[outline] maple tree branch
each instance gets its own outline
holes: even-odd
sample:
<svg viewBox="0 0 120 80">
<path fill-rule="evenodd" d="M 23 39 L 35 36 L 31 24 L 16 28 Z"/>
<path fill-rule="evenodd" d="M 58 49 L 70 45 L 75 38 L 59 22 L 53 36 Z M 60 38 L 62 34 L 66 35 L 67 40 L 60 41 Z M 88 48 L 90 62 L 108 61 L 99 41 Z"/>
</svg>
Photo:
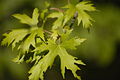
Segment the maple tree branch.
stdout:
<svg viewBox="0 0 120 80">
<path fill-rule="evenodd" d="M 47 31 L 49 30 L 45 30 L 43 31 L 51 35 L 53 33 L 49 31 Z"/>
<path fill-rule="evenodd" d="M 61 12 L 65 12 L 61 9 L 57 8 L 50 8 L 50 10 L 55 10 Z"/>
</svg>

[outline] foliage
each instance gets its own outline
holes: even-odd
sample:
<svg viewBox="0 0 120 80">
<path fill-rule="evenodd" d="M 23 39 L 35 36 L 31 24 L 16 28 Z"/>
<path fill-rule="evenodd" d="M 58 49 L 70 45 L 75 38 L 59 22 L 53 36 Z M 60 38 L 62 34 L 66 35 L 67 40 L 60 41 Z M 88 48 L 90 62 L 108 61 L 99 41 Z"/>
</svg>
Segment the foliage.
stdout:
<svg viewBox="0 0 120 80">
<path fill-rule="evenodd" d="M 82 79 L 76 73 L 77 70 L 81 70 L 80 69 L 76 64 L 86 65 L 80 60 L 77 60 L 77 58 L 72 56 L 68 52 L 69 49 L 73 50 L 77 48 L 75 47 L 78 46 L 86 40 L 87 39 L 76 37 L 78 36 L 73 37 L 69 36 L 72 34 L 73 29 L 67 24 L 69 23 L 74 24 L 70 22 L 73 18 L 77 18 L 78 22 L 78 27 L 82 21 L 83 25 L 83 27 L 88 29 L 91 25 L 91 22 L 92 18 L 88 15 L 86 11 L 95 11 L 95 8 L 88 2 L 84 2 L 84 1 L 75 5 L 75 4 L 70 3 L 69 4 L 61 8 L 68 8 L 64 10 L 62 10 L 58 8 L 49 8 L 49 4 L 46 3 L 46 4 L 48 8 L 42 11 L 41 14 L 40 14 L 38 9 L 36 7 L 33 12 L 32 18 L 25 14 L 14 14 L 13 16 L 18 19 L 19 19 L 21 23 L 29 25 L 31 27 L 28 29 L 16 29 L 12 30 L 8 33 L 3 34 L 5 37 L 2 42 L 2 45 L 8 45 L 8 47 L 11 43 L 13 49 L 16 48 L 17 48 L 19 52 L 18 56 L 14 59 L 13 60 L 14 62 L 21 63 L 24 61 L 31 63 L 34 63 L 33 67 L 30 69 L 29 74 L 30 72 L 29 80 L 39 80 L 39 78 L 42 80 L 44 79 L 44 73 L 49 67 L 51 68 L 55 58 L 57 57 L 55 56 L 59 56 L 61 61 L 61 71 L 63 78 L 65 78 L 64 73 L 65 75 L 65 68 L 71 70 L 75 78 L 80 79 L 78 80 Z M 52 29 L 48 31 L 44 29 L 45 25 L 44 25 L 48 18 L 50 18 L 52 21 L 52 18 L 58 18 L 54 21 L 56 22 L 53 22 Z M 56 11 L 49 14 L 49 10 L 56 10 Z M 40 22 L 39 20 L 39 16 L 40 17 L 42 21 Z M 38 25 L 39 22 L 41 23 L 41 26 Z M 28 55 L 31 54 L 28 58 L 27 54 Z M 48 14 L 46 17 L 46 13 Z M 70 28 L 66 28 L 66 26 L 68 27 Z"/>
</svg>

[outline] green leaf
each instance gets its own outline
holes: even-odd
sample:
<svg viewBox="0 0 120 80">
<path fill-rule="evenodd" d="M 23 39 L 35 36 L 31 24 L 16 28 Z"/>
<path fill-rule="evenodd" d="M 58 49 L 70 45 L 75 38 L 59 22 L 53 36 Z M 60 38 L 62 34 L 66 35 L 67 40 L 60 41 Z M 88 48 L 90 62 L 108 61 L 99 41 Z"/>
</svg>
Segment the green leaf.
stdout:
<svg viewBox="0 0 120 80">
<path fill-rule="evenodd" d="M 45 41 L 44 40 L 44 34 L 43 27 L 39 28 L 38 29 L 37 22 L 38 24 L 38 19 L 39 15 L 38 10 L 36 7 L 33 12 L 33 14 L 32 18 L 31 18 L 24 14 L 23 15 L 19 14 L 16 14 L 13 16 L 19 19 L 20 19 L 21 22 L 24 23 L 31 25 L 32 26 L 28 29 L 15 29 L 8 33 L 3 34 L 4 37 L 5 35 L 5 37 L 2 42 L 2 45 L 6 45 L 10 46 L 8 45 L 12 44 L 12 49 L 16 47 L 18 47 L 19 53 L 19 54 L 14 60 L 14 62 L 16 62 L 20 63 L 24 61 L 24 59 L 23 55 L 24 57 L 26 52 L 27 54 L 30 50 L 30 46 L 33 46 L 35 48 L 36 46 L 36 37 L 40 38 L 38 39 L 37 40 L 39 42 Z M 18 44 L 18 45 L 15 44 L 19 43 Z M 38 59 L 38 58 L 39 57 L 35 58 Z"/>
<path fill-rule="evenodd" d="M 58 28 L 59 27 L 63 27 L 64 14 L 61 12 L 53 12 L 55 13 L 50 13 L 52 14 L 48 15 L 48 18 L 56 18 L 58 19 L 54 21 L 56 22 L 54 22 L 52 28 L 53 30 Z"/>
<path fill-rule="evenodd" d="M 64 25 L 72 18 L 73 18 L 76 10 L 75 6 L 71 4 L 69 4 L 63 8 L 68 8 L 66 12 L 65 13 L 65 18 L 63 24 Z"/>
<path fill-rule="evenodd" d="M 34 48 L 35 46 L 35 37 L 37 34 L 35 31 L 33 32 L 27 37 L 25 41 L 21 43 L 21 44 L 18 48 L 21 52 L 22 50 L 22 54 L 23 53 L 27 52 L 28 53 L 30 46 L 31 44 Z"/>
<path fill-rule="evenodd" d="M 14 14 L 13 16 L 18 19 L 19 19 L 21 23 L 27 24 L 31 26 L 36 26 L 38 22 L 39 12 L 38 14 L 38 9 L 36 7 L 33 12 L 32 18 L 31 19 L 28 15 L 24 14 Z"/>
<path fill-rule="evenodd" d="M 33 51 L 34 52 L 40 53 L 48 49 L 47 45 L 44 43 L 42 43 L 42 44 L 35 48 Z"/>
<path fill-rule="evenodd" d="M 27 52 L 28 54 L 29 50 L 29 49 L 31 45 L 35 48 L 36 47 L 35 42 L 36 36 L 37 36 L 41 39 L 41 37 L 44 41 L 44 34 L 42 33 L 44 33 L 42 28 L 38 28 L 34 30 L 33 30 L 29 33 L 29 37 L 28 35 L 27 38 L 19 45 L 18 50 L 21 50 L 19 51 L 23 53 Z M 41 42 L 41 40 L 39 41 Z"/>
<path fill-rule="evenodd" d="M 61 71 L 63 78 L 65 78 L 64 73 L 65 75 L 65 68 L 66 68 L 72 71 L 73 74 L 75 78 L 80 79 L 80 75 L 79 77 L 76 73 L 77 70 L 81 70 L 80 69 L 76 64 L 75 66 L 75 63 L 83 65 L 86 65 L 80 60 L 76 60 L 76 57 L 74 57 L 69 54 L 68 53 L 66 50 L 67 49 L 73 49 L 71 50 L 76 49 L 76 46 L 78 46 L 86 40 L 86 39 L 75 38 L 74 36 L 74 38 L 70 38 L 70 32 L 71 34 L 72 30 L 69 31 L 67 31 L 65 35 L 64 33 L 61 37 L 62 38 L 61 41 L 62 43 L 59 45 L 58 54 L 60 56 L 61 62 Z"/>
<path fill-rule="evenodd" d="M 93 8 L 93 4 L 90 4 L 90 1 L 84 1 L 79 3 L 75 6 L 79 9 L 85 11 L 95 11 L 96 10 L 94 6 Z"/>
<path fill-rule="evenodd" d="M 50 3 L 46 1 L 45 2 L 45 6 L 46 8 L 50 7 Z"/>
<path fill-rule="evenodd" d="M 92 26 L 91 20 L 92 22 L 93 20 L 89 15 L 82 11 L 79 11 L 78 14 L 78 19 L 77 17 L 78 21 L 78 26 L 82 21 L 83 25 L 84 28 L 90 28 L 88 27 Z M 80 16 L 81 15 L 83 16 Z"/>
<path fill-rule="evenodd" d="M 17 57 L 13 59 L 14 62 L 21 63 L 24 61 L 25 54 L 27 51 L 27 54 L 30 50 L 30 46 L 32 45 L 35 49 L 36 45 L 35 40 L 37 35 L 39 38 L 39 42 L 41 42 L 40 38 L 41 40 L 41 37 L 43 41 L 44 39 L 44 34 L 42 33 L 44 33 L 42 28 L 36 28 L 36 30 L 34 26 L 33 28 L 29 30 L 30 29 L 18 29 L 12 30 L 10 33 L 6 34 L 8 33 L 3 34 L 5 37 L 2 42 L 2 45 L 4 45 L 8 44 L 8 47 L 11 43 L 12 45 L 12 49 L 14 49 L 15 48 L 17 43 L 20 43 L 18 45 L 19 55 Z M 35 58 L 36 61 L 37 59 L 38 61 L 39 57 L 38 55 L 36 58 L 34 56 L 33 60 Z M 27 61 L 28 63 L 28 60 Z M 36 62 L 37 64 L 37 61 Z"/>
<path fill-rule="evenodd" d="M 42 58 L 38 63 L 39 64 L 34 65 L 29 72 L 30 73 L 32 74 L 29 76 L 29 80 L 39 80 L 39 78 L 42 80 L 44 79 L 43 74 L 44 76 L 44 71 L 45 73 L 49 66 L 50 67 L 51 67 L 54 61 L 55 57 L 56 57 L 58 52 L 57 45 L 56 46 L 53 42 L 52 44 L 50 40 L 48 47 L 47 48 L 49 49 L 49 53 Z"/>
<path fill-rule="evenodd" d="M 72 38 L 72 39 L 64 41 L 61 45 L 65 48 L 68 49 L 76 49 L 76 46 L 80 45 L 80 44 L 86 40 L 87 39 L 76 38 Z"/>
<path fill-rule="evenodd" d="M 38 21 L 39 13 L 39 11 L 36 7 L 33 12 L 32 19 L 32 25 L 37 25 Z"/>
<path fill-rule="evenodd" d="M 78 26 L 82 21 L 83 25 L 84 28 L 88 28 L 92 25 L 91 21 L 95 21 L 84 11 L 95 11 L 96 10 L 95 7 L 91 6 L 94 4 L 87 4 L 90 2 L 82 2 L 78 4 L 77 3 L 76 8 L 78 12 Z"/>
<path fill-rule="evenodd" d="M 18 49 L 19 50 L 23 53 L 27 52 L 28 53 L 30 46 L 31 44 L 34 48 L 35 46 L 35 37 L 38 36 L 42 38 L 44 41 L 44 34 L 42 33 L 44 33 L 42 28 L 39 28 L 35 29 L 30 29 L 32 30 L 26 29 L 17 29 L 13 30 L 9 33 L 8 34 L 6 33 L 2 35 L 5 36 L 5 37 L 2 42 L 2 45 L 4 45 L 8 44 L 8 47 L 11 43 L 12 44 L 12 48 L 15 48 L 16 44 L 19 43 L 20 43 Z M 27 36 L 28 35 L 30 36 Z M 23 42 L 20 42 L 21 41 Z"/>
<path fill-rule="evenodd" d="M 45 13 L 49 12 L 48 11 L 48 9 L 44 9 L 44 11 L 43 9 L 40 15 L 41 19 L 44 19 L 45 17 Z"/>
<path fill-rule="evenodd" d="M 71 70 L 74 76 L 75 77 L 79 79 L 81 78 L 76 74 L 77 69 L 78 70 L 80 70 L 80 69 L 76 64 L 75 66 L 75 62 L 77 64 L 86 65 L 80 60 L 76 60 L 76 57 L 74 57 L 69 54 L 68 53 L 66 50 L 67 49 L 75 49 L 75 47 L 79 45 L 84 41 L 86 40 L 84 39 L 78 39 L 80 38 L 76 39 L 77 38 L 71 39 L 69 38 L 71 30 L 70 33 L 68 30 L 68 33 L 67 31 L 65 35 L 64 33 L 64 36 L 63 35 L 61 36 L 62 40 L 60 44 L 58 44 L 53 40 L 54 38 L 53 39 L 49 39 L 47 43 L 49 44 L 44 44 L 44 43 L 35 49 L 34 52 L 37 52 L 39 54 L 44 51 L 46 50 L 50 51 L 44 56 L 43 57 L 43 58 L 39 60 L 39 62 L 33 66 L 29 72 L 31 75 L 29 76 L 29 80 L 39 80 L 39 77 L 42 80 L 44 79 L 44 74 L 49 67 L 51 68 L 55 58 L 56 58 L 57 55 L 60 56 L 61 64 L 61 72 L 64 79 L 66 77 L 64 76 L 65 70 L 65 66 L 66 68 Z M 67 42 L 68 40 L 69 45 L 73 45 L 72 46 L 68 46 Z M 64 38 L 62 38 L 63 36 Z"/>
<path fill-rule="evenodd" d="M 15 29 L 17 30 L 12 30 L 11 32 L 7 34 L 8 33 L 3 34 L 4 37 L 5 35 L 5 37 L 2 42 L 2 45 L 4 45 L 8 44 L 8 47 L 11 43 L 12 44 L 12 48 L 13 48 L 17 45 L 15 44 L 23 40 L 26 35 L 28 34 L 28 30 L 26 29 Z"/>
<path fill-rule="evenodd" d="M 35 31 L 37 32 L 37 36 L 43 39 L 44 40 L 45 40 L 44 37 L 44 33 L 43 28 L 39 28 Z"/>
<path fill-rule="evenodd" d="M 84 28 L 88 28 L 92 25 L 91 21 L 94 21 L 87 13 L 86 11 L 95 11 L 96 10 L 94 6 L 93 8 L 93 4 L 90 4 L 89 1 L 83 1 L 75 5 L 71 4 L 69 4 L 66 6 L 62 8 L 68 8 L 66 12 L 65 11 L 65 16 L 64 25 L 71 19 L 72 19 L 77 11 L 78 14 L 78 18 L 77 16 L 78 21 L 78 25 L 80 25 L 81 21 L 82 23 Z"/>
<path fill-rule="evenodd" d="M 59 57 L 60 55 L 61 63 L 61 71 L 63 78 L 65 78 L 64 73 L 65 75 L 65 68 L 66 68 L 72 71 L 73 74 L 75 78 L 80 79 L 80 75 L 79 77 L 76 73 L 77 70 L 81 70 L 80 69 L 76 64 L 75 66 L 75 63 L 85 65 L 81 60 L 75 60 L 76 58 L 68 54 L 68 53 L 64 47 L 59 46 L 58 53 Z"/>
<path fill-rule="evenodd" d="M 22 55 L 22 57 L 19 53 L 19 55 L 11 61 L 15 62 L 19 64 L 23 62 L 24 60 L 25 55 Z"/>
</svg>

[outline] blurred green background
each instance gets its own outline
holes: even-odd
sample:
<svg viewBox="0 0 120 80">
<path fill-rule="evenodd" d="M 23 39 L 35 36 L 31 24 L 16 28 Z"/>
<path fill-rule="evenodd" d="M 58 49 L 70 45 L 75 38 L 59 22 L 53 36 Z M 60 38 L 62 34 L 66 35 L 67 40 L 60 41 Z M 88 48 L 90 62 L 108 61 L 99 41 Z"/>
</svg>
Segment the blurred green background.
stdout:
<svg viewBox="0 0 120 80">
<path fill-rule="evenodd" d="M 87 66 L 83 66 L 77 65 L 82 68 L 82 70 L 77 72 L 82 78 L 82 80 L 120 80 L 119 73 L 120 75 L 120 0 L 91 0 L 95 5 L 98 10 L 98 11 L 89 14 L 94 18 L 95 22 L 94 21 L 93 26 L 88 34 L 87 30 L 86 30 L 81 27 L 83 26 L 77 27 L 73 27 L 75 28 L 73 36 L 76 35 L 80 37 L 87 38 L 87 41 L 80 46 L 77 47 L 79 48 L 75 51 L 70 51 L 72 55 L 76 56 L 83 60 L 86 65 Z M 18 28 L 26 27 L 26 25 L 20 24 L 18 20 L 14 19 L 11 15 L 15 13 L 25 13 L 29 15 L 33 14 L 32 13 L 32 10 L 36 7 L 40 9 L 40 10 L 44 9 L 45 4 L 43 3 L 46 1 L 50 2 L 52 7 L 53 6 L 58 7 L 65 5 L 67 2 L 67 0 L 0 0 L 0 41 L 3 39 L 2 34 L 9 30 L 13 29 Z M 30 66 L 24 63 L 25 64 L 17 64 L 12 62 L 12 60 L 17 53 L 17 51 L 13 51 L 12 52 L 11 47 L 5 48 L 7 47 L 0 46 L 0 80 L 28 80 L 27 76 L 29 76 L 27 72 L 30 68 Z M 55 63 L 52 68 L 51 70 L 47 70 L 47 73 L 45 73 L 45 80 L 63 80 L 61 75 L 60 73 L 59 64 L 56 60 Z M 72 73 L 68 70 L 66 70 L 66 79 L 64 80 L 77 80 L 73 77 Z M 73 1 L 73 2 L 78 0 L 70 0 Z M 77 54 L 72 54 L 73 52 Z"/>
</svg>

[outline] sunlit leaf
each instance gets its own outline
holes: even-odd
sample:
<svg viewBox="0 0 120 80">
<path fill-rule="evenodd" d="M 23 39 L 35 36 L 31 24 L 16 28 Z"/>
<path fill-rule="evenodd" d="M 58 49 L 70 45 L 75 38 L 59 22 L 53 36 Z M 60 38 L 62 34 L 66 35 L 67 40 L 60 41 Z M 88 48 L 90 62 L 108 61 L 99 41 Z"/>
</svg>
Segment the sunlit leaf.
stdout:
<svg viewBox="0 0 120 80">
<path fill-rule="evenodd" d="M 39 12 L 38 14 L 38 9 L 36 7 L 33 12 L 32 18 L 25 14 L 14 14 L 13 16 L 18 19 L 19 19 L 21 23 L 27 24 L 31 26 L 36 26 L 38 22 Z"/>
<path fill-rule="evenodd" d="M 29 80 L 39 80 L 39 77 L 42 80 L 44 79 L 44 72 L 46 72 L 46 71 L 50 66 L 50 69 L 54 61 L 54 60 L 58 54 L 59 58 L 60 56 L 61 64 L 61 71 L 63 78 L 65 78 L 64 73 L 65 75 L 65 68 L 70 69 L 72 72 L 74 76 L 75 77 L 79 79 L 80 79 L 80 75 L 79 77 L 76 73 L 77 70 L 81 70 L 80 69 L 76 64 L 75 66 L 75 62 L 77 64 L 86 65 L 80 60 L 76 60 L 76 57 L 71 56 L 67 51 L 66 49 L 75 49 L 75 47 L 79 45 L 83 42 L 84 42 L 85 39 L 75 39 L 77 38 L 72 39 L 68 39 L 68 36 L 66 40 L 66 38 L 61 39 L 63 40 L 61 44 L 57 44 L 54 40 L 49 39 L 48 42 L 48 44 L 43 44 L 39 46 L 39 47 L 34 50 L 36 53 L 36 50 L 39 54 L 45 50 L 46 50 L 50 51 L 41 59 L 40 60 L 38 63 L 33 66 L 29 72 L 31 75 L 29 76 Z M 68 44 L 72 46 L 68 46 L 67 42 L 66 44 L 67 40 L 70 43 Z M 68 32 L 68 33 L 64 35 L 69 36 L 70 33 Z"/>
<path fill-rule="evenodd" d="M 56 18 L 58 19 L 54 21 L 56 22 L 54 22 L 52 28 L 53 30 L 58 28 L 59 27 L 63 27 L 63 24 L 64 16 L 62 12 L 53 12 L 55 13 L 50 13 L 52 14 L 48 15 L 48 18 Z"/>
<path fill-rule="evenodd" d="M 91 12 L 89 11 L 95 11 L 96 10 L 94 6 L 93 8 L 93 4 L 90 4 L 90 3 L 86 1 L 83 1 L 75 5 L 71 4 L 69 4 L 66 6 L 62 8 L 68 8 L 66 12 L 65 13 L 65 17 L 64 24 L 66 24 L 66 22 L 67 22 L 72 18 L 74 17 L 75 13 L 78 13 L 78 18 L 77 16 L 78 21 L 78 25 L 80 25 L 81 21 L 82 23 L 84 28 L 88 28 L 92 25 L 91 21 L 95 21 L 87 14 L 86 10 L 87 11 Z"/>
</svg>

